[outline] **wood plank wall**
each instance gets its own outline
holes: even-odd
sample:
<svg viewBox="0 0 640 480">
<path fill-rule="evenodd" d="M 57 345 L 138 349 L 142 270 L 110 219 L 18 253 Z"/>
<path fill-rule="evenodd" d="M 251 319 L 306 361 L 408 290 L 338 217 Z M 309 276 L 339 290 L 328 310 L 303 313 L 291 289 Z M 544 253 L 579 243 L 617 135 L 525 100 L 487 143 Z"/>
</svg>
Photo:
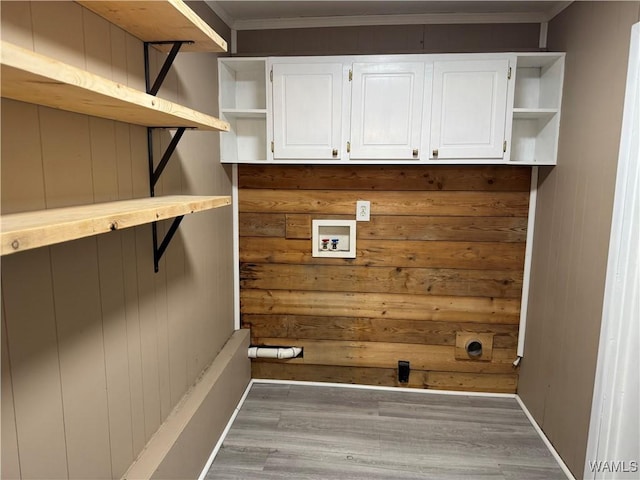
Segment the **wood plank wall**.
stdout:
<svg viewBox="0 0 640 480">
<path fill-rule="evenodd" d="M 268 378 L 404 386 L 397 381 L 397 361 L 411 361 L 410 387 L 495 392 L 516 392 L 517 374 L 511 365 L 516 356 L 531 169 L 508 166 L 283 166 L 239 165 L 239 202 L 241 309 L 243 327 L 250 328 L 253 345 L 292 345 L 304 347 L 304 357 L 286 361 L 253 360 L 253 378 Z M 311 252 L 311 220 L 322 218 L 354 219 L 357 199 L 371 201 L 371 222 L 357 222 L 357 259 L 313 258 Z M 456 332 L 484 333 L 493 341 L 492 360 L 455 360 Z"/>
<path fill-rule="evenodd" d="M 7 256 L 2 261 L 2 478 L 102 478 L 120 478 L 179 400 L 217 354 L 233 331 L 232 211 L 228 208 L 186 216 L 155 275 L 153 271 L 150 225 Z M 2 213 L 149 196 L 146 128 L 2 99 Z M 73 2 L 2 2 L 2 39 L 144 91 L 143 43 Z M 186 132 L 158 187 L 157 194 L 231 194 L 230 170 L 216 162 L 219 135 L 211 132 Z M 216 55 L 192 54 L 179 57 L 159 95 L 212 114 L 216 112 Z M 167 145 L 170 132 L 158 132 L 155 148 Z M 156 69 L 162 58 L 151 54 Z"/>
</svg>

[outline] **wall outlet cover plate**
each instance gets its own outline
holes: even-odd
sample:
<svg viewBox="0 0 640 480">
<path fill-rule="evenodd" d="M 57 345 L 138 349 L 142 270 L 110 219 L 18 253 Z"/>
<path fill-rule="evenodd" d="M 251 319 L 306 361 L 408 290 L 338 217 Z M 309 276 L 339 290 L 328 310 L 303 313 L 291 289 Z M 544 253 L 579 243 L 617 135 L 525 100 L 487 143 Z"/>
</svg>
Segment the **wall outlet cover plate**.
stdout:
<svg viewBox="0 0 640 480">
<path fill-rule="evenodd" d="M 370 201 L 362 200 L 358 200 L 356 203 L 356 221 L 370 221 Z"/>
</svg>

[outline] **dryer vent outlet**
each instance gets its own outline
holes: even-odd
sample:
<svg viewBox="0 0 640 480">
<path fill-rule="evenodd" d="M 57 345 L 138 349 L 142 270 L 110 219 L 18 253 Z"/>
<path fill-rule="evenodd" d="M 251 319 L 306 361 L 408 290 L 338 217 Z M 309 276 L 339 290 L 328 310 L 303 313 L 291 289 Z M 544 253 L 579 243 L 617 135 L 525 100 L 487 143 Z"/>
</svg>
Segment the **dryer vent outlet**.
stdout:
<svg viewBox="0 0 640 480">
<path fill-rule="evenodd" d="M 455 355 L 456 360 L 477 361 L 491 361 L 493 353 L 493 340 L 494 334 L 485 332 L 468 332 L 461 331 L 456 332 Z"/>
<path fill-rule="evenodd" d="M 470 358 L 474 358 L 481 357 L 483 353 L 483 349 L 482 342 L 478 340 L 471 340 L 466 343 L 465 348 L 467 353 Z"/>
</svg>

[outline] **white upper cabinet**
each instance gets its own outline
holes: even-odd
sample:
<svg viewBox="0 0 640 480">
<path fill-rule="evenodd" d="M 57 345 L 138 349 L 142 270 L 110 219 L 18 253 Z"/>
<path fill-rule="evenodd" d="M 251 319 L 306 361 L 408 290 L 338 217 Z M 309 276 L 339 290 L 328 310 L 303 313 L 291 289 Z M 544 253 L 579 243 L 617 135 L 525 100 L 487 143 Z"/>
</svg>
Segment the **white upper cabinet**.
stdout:
<svg viewBox="0 0 640 480">
<path fill-rule="evenodd" d="M 230 123 L 231 133 L 221 140 L 221 161 L 231 163 L 256 163 L 467 164 L 556 165 L 561 108 L 565 54 L 553 52 L 523 52 L 517 53 L 432 54 L 249 58 L 241 57 L 219 58 L 221 117 Z"/>
<path fill-rule="evenodd" d="M 343 94 L 343 63 L 273 63 L 273 159 L 341 159 L 343 121 L 342 116 Z"/>
<path fill-rule="evenodd" d="M 350 144 L 350 159 L 402 159 L 406 160 L 419 159 L 421 147 L 423 104 L 424 106 L 425 62 L 412 62 L 410 63 L 354 63 L 352 67 L 352 90 Z"/>
<path fill-rule="evenodd" d="M 431 159 L 503 159 L 504 149 L 507 104 L 509 59 L 481 60 L 439 61 L 434 63 L 431 151 Z"/>
</svg>

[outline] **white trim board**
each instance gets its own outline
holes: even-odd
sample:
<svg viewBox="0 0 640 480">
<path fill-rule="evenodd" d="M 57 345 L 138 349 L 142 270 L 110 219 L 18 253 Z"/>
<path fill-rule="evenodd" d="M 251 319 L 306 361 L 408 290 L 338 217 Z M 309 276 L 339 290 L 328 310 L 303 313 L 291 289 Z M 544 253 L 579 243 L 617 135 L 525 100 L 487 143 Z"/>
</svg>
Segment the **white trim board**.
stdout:
<svg viewBox="0 0 640 480">
<path fill-rule="evenodd" d="M 517 354 L 518 358 L 524 357 L 524 351 L 528 303 L 529 298 L 530 282 L 532 259 L 537 196 L 538 172 L 538 167 L 532 167 L 531 176 L 528 218 L 524 265 L 520 315 L 518 335 Z"/>
<path fill-rule="evenodd" d="M 213 463 L 217 454 L 221 447 L 238 413 L 245 401 L 253 385 L 257 383 L 270 384 L 296 385 L 317 386 L 370 390 L 429 394 L 442 395 L 487 397 L 502 398 L 511 398 L 515 399 L 523 412 L 569 480 L 576 480 L 560 456 L 546 436 L 540 428 L 518 395 L 513 394 L 490 393 L 438 390 L 428 389 L 406 388 L 351 384 L 281 380 L 263 379 L 251 379 L 233 414 L 213 450 L 198 479 L 199 480 L 204 480 L 208 471 Z"/>
<path fill-rule="evenodd" d="M 540 26 L 539 47 L 542 50 L 546 50 L 547 46 L 548 32 L 548 22 L 541 22 Z"/>
<path fill-rule="evenodd" d="M 233 303 L 234 307 L 234 330 L 239 330 L 241 327 L 240 300 L 240 283 L 239 278 L 240 274 L 239 267 L 239 216 L 238 193 L 238 164 L 232 164 L 232 205 L 233 257 L 233 285 L 234 299 Z"/>
</svg>

